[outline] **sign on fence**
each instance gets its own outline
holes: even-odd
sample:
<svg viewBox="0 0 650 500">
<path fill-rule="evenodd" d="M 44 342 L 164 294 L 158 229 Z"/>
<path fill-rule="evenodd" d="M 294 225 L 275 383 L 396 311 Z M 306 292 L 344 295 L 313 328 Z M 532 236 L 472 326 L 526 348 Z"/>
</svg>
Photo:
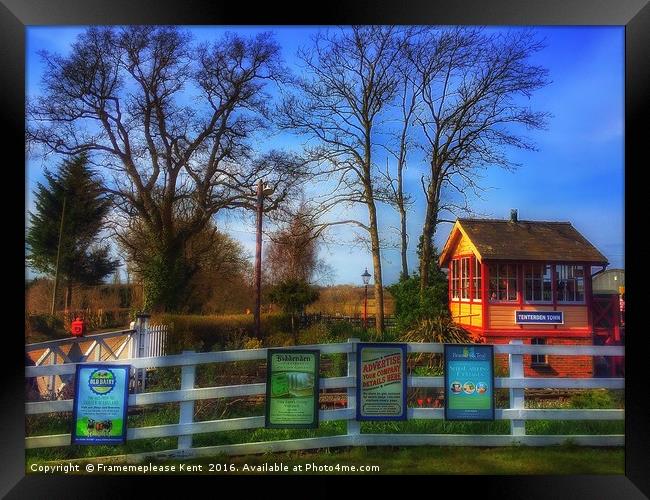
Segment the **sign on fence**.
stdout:
<svg viewBox="0 0 650 500">
<path fill-rule="evenodd" d="M 406 395 L 407 391 L 406 354 L 406 344 L 370 343 L 360 343 L 357 347 L 357 398 L 357 409 L 356 416 L 357 420 L 405 420 L 407 416 Z"/>
<path fill-rule="evenodd" d="M 445 410 L 445 420 L 495 420 L 494 403 L 493 345 L 444 344 Z"/>
<path fill-rule="evenodd" d="M 127 420 L 128 388 L 130 365 L 96 364 L 86 365 L 76 364 L 75 391 L 73 406 L 73 421 L 72 444 L 124 444 L 126 438 Z"/>
<path fill-rule="evenodd" d="M 319 372 L 320 352 L 316 350 L 286 349 L 269 349 L 267 356 L 267 374 L 265 420 L 265 428 L 317 428 L 319 412 Z"/>
</svg>

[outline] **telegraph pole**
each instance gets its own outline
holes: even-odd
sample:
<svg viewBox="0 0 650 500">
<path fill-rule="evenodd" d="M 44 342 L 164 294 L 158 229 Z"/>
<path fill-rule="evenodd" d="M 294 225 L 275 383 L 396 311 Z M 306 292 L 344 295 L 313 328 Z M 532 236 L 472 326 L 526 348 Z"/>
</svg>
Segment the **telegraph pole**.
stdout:
<svg viewBox="0 0 650 500">
<path fill-rule="evenodd" d="M 256 338 L 260 338 L 261 330 L 260 324 L 261 304 L 261 261 L 262 239 L 262 225 L 263 203 L 263 183 L 260 179 L 257 186 L 257 216 L 256 239 L 255 272 L 255 306 L 254 310 L 255 334 Z"/>
<path fill-rule="evenodd" d="M 57 254 L 55 272 L 54 285 L 51 308 L 51 314 L 54 315 L 55 311 L 56 299 L 56 295 L 58 283 L 58 275 L 60 260 L 61 243 L 65 212 L 66 203 L 67 197 L 64 195 L 62 213 L 60 225 Z"/>
</svg>

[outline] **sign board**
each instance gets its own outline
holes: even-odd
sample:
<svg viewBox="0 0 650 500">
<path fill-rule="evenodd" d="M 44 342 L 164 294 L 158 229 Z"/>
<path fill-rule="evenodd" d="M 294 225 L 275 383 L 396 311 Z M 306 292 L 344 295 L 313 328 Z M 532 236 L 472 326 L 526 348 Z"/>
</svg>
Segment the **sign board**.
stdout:
<svg viewBox="0 0 650 500">
<path fill-rule="evenodd" d="M 523 311 L 517 310 L 515 313 L 515 324 L 563 324 L 563 311 Z"/>
<path fill-rule="evenodd" d="M 269 349 L 267 356 L 267 373 L 265 419 L 265 428 L 317 428 L 319 419 L 319 371 L 320 351 L 316 350 L 288 349 Z"/>
<path fill-rule="evenodd" d="M 445 344 L 444 349 L 445 405 L 445 420 L 494 420 L 494 394 L 493 345 L 465 344 Z"/>
<path fill-rule="evenodd" d="M 124 444 L 126 439 L 129 377 L 130 371 L 130 365 L 100 364 L 76 364 L 75 391 L 73 405 L 73 419 L 72 444 Z"/>
<path fill-rule="evenodd" d="M 358 343 L 357 348 L 357 420 L 407 420 L 407 408 L 406 397 L 407 393 L 406 344 L 377 343 Z"/>
</svg>

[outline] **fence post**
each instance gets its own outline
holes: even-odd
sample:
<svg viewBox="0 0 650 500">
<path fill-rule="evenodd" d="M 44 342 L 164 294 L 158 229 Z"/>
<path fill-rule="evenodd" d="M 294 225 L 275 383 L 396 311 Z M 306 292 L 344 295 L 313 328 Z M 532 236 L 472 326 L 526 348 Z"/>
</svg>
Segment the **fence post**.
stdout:
<svg viewBox="0 0 650 500">
<path fill-rule="evenodd" d="M 182 365 L 181 380 L 181 390 L 194 389 L 195 381 L 196 365 Z M 180 404 L 180 409 L 179 424 L 190 424 L 193 422 L 194 406 L 194 400 L 182 401 Z M 185 450 L 192 448 L 192 434 L 187 435 L 180 435 L 178 438 L 178 443 L 177 447 L 183 455 Z M 194 353 L 194 351 L 183 351 L 183 354 L 189 354 Z"/>
<path fill-rule="evenodd" d="M 138 314 L 136 317 L 135 352 L 135 357 L 140 358 L 145 356 L 145 346 L 146 336 L 148 332 L 148 326 L 150 315 L 148 314 Z M 142 392 L 145 390 L 146 380 L 146 368 L 139 368 L 136 373 L 136 392 Z"/>
<path fill-rule="evenodd" d="M 48 383 L 48 392 L 50 397 L 55 398 L 56 394 L 56 375 L 50 375 Z M 56 350 L 52 347 L 50 357 L 50 365 L 53 365 L 57 364 L 57 357 Z"/>
<path fill-rule="evenodd" d="M 509 378 L 524 378 L 524 373 L 523 354 L 509 354 Z M 524 396 L 524 388 L 510 388 L 510 409 L 525 409 Z M 512 419 L 510 424 L 512 436 L 525 436 L 525 420 L 517 419 Z M 511 340 L 508 344 L 515 345 L 522 345 L 524 340 Z"/>
<path fill-rule="evenodd" d="M 352 420 L 347 420 L 347 436 L 356 436 L 360 435 L 360 422 L 356 420 L 357 403 L 356 396 L 356 387 L 359 382 L 357 379 L 357 365 L 356 359 L 358 338 L 349 338 L 348 341 L 352 346 L 352 350 L 347 354 L 347 373 L 348 377 L 353 377 L 354 383 L 353 387 L 349 387 L 347 390 L 347 408 L 352 409 L 355 413 Z M 352 437 L 352 444 L 354 445 L 356 441 L 356 437 Z"/>
</svg>

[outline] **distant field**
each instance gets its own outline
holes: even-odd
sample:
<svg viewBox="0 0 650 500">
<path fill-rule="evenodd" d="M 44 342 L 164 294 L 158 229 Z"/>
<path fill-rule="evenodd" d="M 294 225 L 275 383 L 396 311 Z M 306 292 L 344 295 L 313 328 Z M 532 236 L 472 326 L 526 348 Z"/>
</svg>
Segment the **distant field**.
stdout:
<svg viewBox="0 0 650 500">
<path fill-rule="evenodd" d="M 321 288 L 319 299 L 314 303 L 307 307 L 307 313 L 321 313 L 334 315 L 339 314 L 349 316 L 359 316 L 363 314 L 364 304 L 364 288 L 350 285 L 335 285 Z M 384 315 L 389 316 L 394 315 L 395 303 L 394 299 L 388 290 L 384 289 Z M 370 284 L 368 287 L 368 315 L 374 316 L 375 312 L 374 289 Z"/>
</svg>

